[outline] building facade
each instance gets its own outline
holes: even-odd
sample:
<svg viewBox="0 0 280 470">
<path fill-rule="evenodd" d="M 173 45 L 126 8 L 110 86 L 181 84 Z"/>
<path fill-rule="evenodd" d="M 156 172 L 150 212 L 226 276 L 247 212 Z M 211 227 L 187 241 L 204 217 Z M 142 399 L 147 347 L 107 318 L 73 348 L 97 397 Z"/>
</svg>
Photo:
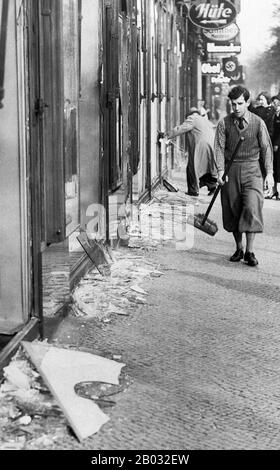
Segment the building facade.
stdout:
<svg viewBox="0 0 280 470">
<path fill-rule="evenodd" d="M 43 331 L 43 321 L 46 316 L 54 316 L 69 304 L 71 291 L 80 275 L 90 266 L 88 258 L 77 240 L 77 235 L 84 230 L 89 237 L 110 241 L 117 236 L 118 209 L 121 205 L 140 202 L 151 198 L 153 192 L 174 165 L 174 149 L 165 146 L 161 141 L 162 134 L 182 121 L 191 106 L 195 105 L 202 86 L 200 70 L 201 52 L 198 29 L 188 19 L 188 2 L 167 0 L 9 0 L 7 21 L 2 30 L 6 39 L 6 56 L 2 60 L 4 68 L 4 85 L 3 107 L 0 111 L 1 209 L 0 334 L 13 337 L 31 329 Z M 0 9 L 7 7 L 6 0 L 0 0 Z"/>
</svg>

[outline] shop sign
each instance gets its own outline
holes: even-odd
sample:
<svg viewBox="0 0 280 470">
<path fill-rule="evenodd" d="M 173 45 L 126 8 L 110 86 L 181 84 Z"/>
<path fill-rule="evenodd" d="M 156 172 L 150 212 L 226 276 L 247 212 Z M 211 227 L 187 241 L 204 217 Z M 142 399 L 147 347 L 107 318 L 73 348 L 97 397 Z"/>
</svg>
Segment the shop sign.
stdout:
<svg viewBox="0 0 280 470">
<path fill-rule="evenodd" d="M 213 85 L 212 86 L 212 93 L 216 95 L 220 95 L 222 90 L 221 84 L 215 84 Z"/>
<path fill-rule="evenodd" d="M 212 43 L 207 43 L 207 52 L 212 53 L 240 53 L 241 51 L 241 44 L 236 44 L 232 43 L 225 45 L 215 45 L 217 44 L 210 42 Z"/>
<path fill-rule="evenodd" d="M 211 41 L 218 42 L 227 42 L 233 39 L 238 35 L 240 31 L 238 25 L 235 23 L 233 23 L 228 26 L 224 28 L 218 29 L 213 29 L 205 30 L 205 28 L 202 32 L 205 37 Z"/>
<path fill-rule="evenodd" d="M 218 62 L 203 62 L 201 65 L 201 70 L 202 74 L 206 75 L 215 74 L 215 75 L 220 74 L 221 70 L 221 64 Z"/>
<path fill-rule="evenodd" d="M 218 3 L 219 4 L 206 3 L 206 1 L 198 1 L 190 7 L 189 12 L 189 18 L 192 23 L 201 28 L 206 29 L 215 29 L 224 28 L 230 24 L 235 20 L 237 14 L 235 6 L 230 2 L 226 0 Z"/>
<path fill-rule="evenodd" d="M 221 74 L 219 76 L 215 77 L 211 77 L 211 84 L 215 85 L 216 84 L 227 84 L 232 80 L 228 77 L 225 77 L 221 71 Z"/>
</svg>

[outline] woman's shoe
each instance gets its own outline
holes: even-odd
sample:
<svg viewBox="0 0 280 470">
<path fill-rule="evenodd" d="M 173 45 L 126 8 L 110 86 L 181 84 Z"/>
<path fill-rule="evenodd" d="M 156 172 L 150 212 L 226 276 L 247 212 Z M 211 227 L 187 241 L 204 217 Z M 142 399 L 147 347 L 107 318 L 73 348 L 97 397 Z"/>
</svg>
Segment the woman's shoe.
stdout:
<svg viewBox="0 0 280 470">
<path fill-rule="evenodd" d="M 243 259 L 244 255 L 244 253 L 243 249 L 237 249 L 235 253 L 230 257 L 230 261 L 233 262 L 238 262 Z"/>
<path fill-rule="evenodd" d="M 248 266 L 250 266 L 254 267 L 258 265 L 258 261 L 255 256 L 253 252 L 246 252 L 244 256 L 244 261 L 247 262 Z"/>
</svg>

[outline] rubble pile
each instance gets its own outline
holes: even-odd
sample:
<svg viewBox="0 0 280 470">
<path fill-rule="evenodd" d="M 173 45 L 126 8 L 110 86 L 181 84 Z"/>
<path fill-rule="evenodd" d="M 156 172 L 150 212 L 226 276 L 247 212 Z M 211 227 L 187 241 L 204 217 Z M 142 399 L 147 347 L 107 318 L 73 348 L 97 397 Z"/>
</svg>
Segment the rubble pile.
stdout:
<svg viewBox="0 0 280 470">
<path fill-rule="evenodd" d="M 129 240 L 128 246 L 122 249 L 121 244 L 114 250 L 110 265 L 110 276 L 105 276 L 95 268 L 88 273 L 77 286 L 71 297 L 71 310 L 75 316 L 84 316 L 93 317 L 109 323 L 111 315 L 130 315 L 138 305 L 147 304 L 147 294 L 140 286 L 143 281 L 152 277 L 160 277 L 163 273 L 152 262 L 145 259 L 145 253 L 156 250 L 164 243 L 173 243 L 184 242 L 190 234 L 186 222 L 188 215 L 193 213 L 195 203 L 181 191 L 171 192 L 165 189 L 158 189 L 151 202 L 137 207 L 133 206 L 131 212 L 131 220 L 128 228 Z"/>
<path fill-rule="evenodd" d="M 71 401 L 66 414 L 65 406 L 61 406 L 42 377 L 33 364 L 22 346 L 21 346 L 9 365 L 3 369 L 4 380 L 0 386 L 0 450 L 29 450 L 44 449 L 49 450 L 62 448 L 66 438 L 77 439 L 69 422 L 69 415 L 76 409 L 74 401 L 71 411 Z M 126 392 L 132 383 L 132 379 L 127 374 L 124 368 L 120 373 L 118 383 L 110 377 L 112 365 L 117 369 L 123 366 L 120 362 L 121 356 L 118 361 L 109 361 L 101 356 L 88 354 L 89 360 L 85 369 L 88 373 L 89 380 L 75 383 L 74 390 L 76 396 L 89 403 L 89 411 L 91 411 L 90 402 L 99 407 L 100 411 L 95 410 L 96 416 L 100 415 L 105 417 L 105 422 L 110 419 L 108 415 L 108 410 L 115 405 L 122 394 Z M 46 342 L 33 341 L 30 345 L 50 352 L 55 357 L 68 352 L 70 353 L 72 364 L 84 353 L 78 349 L 74 350 L 65 346 L 62 350 L 55 347 Z M 103 376 L 107 378 L 107 382 L 93 381 L 92 377 L 98 374 L 98 367 L 94 368 L 90 367 L 90 360 L 97 362 L 98 360 L 110 363 L 108 367 L 103 367 Z M 58 387 L 65 385 L 65 378 L 61 379 L 60 374 L 56 374 Z M 71 377 L 74 373 L 78 377 L 82 367 L 76 368 L 71 367 Z M 66 389 L 65 402 L 69 401 L 70 389 L 68 393 Z M 42 360 L 40 352 L 38 362 Z M 95 418 L 91 421 L 95 423 Z"/>
<path fill-rule="evenodd" d="M 147 204 L 141 204 L 137 209 L 132 211 L 132 220 L 129 230 L 130 238 L 129 247 L 142 248 L 154 246 L 156 250 L 159 245 L 170 243 L 174 244 L 186 241 L 190 235 L 191 230 L 187 223 L 189 216 L 193 216 L 195 212 L 195 207 L 201 204 L 209 204 L 209 197 L 192 198 L 180 190 L 174 192 L 163 189 L 159 189 L 155 194 L 152 201 Z"/>
<path fill-rule="evenodd" d="M 147 292 L 139 286 L 145 278 L 158 277 L 164 274 L 154 267 L 152 262 L 145 260 L 141 254 L 138 255 L 134 250 L 120 249 L 114 252 L 114 261 L 111 265 L 111 276 L 103 276 L 95 269 L 89 272 L 80 282 L 72 294 L 72 298 L 71 309 L 74 315 L 93 317 L 106 322 L 113 315 L 119 315 L 128 316 L 134 311 L 137 305 L 144 305 L 147 301 Z"/>
<path fill-rule="evenodd" d="M 0 387 L 0 450 L 11 450 L 34 449 L 39 447 L 51 449 L 57 442 L 65 436 L 66 429 L 67 424 L 62 412 L 38 373 L 29 362 L 21 348 L 20 349 L 8 366 L 4 370 L 4 381 Z"/>
<path fill-rule="evenodd" d="M 146 254 L 157 249 L 161 244 L 178 238 L 184 226 L 188 209 L 188 200 L 184 194 L 159 190 L 151 203 L 140 207 L 137 218 L 131 221 L 129 229 L 129 244 L 125 247 L 118 246 L 115 250 L 103 254 L 108 262 L 110 274 L 105 274 L 96 266 L 85 275 L 73 292 L 71 298 L 71 311 L 74 316 L 88 318 L 94 317 L 105 323 L 109 323 L 114 315 L 128 316 L 135 312 L 140 306 L 148 303 L 148 292 L 141 286 L 146 280 L 162 276 L 161 266 L 157 266 Z M 42 378 L 21 347 L 10 363 L 4 370 L 4 381 L 0 387 L 0 450 L 36 449 L 40 448 L 53 449 L 62 444 L 71 429 L 61 407 Z M 115 406 L 116 400 L 112 386 L 97 384 L 89 381 L 75 384 L 75 391 L 78 396 L 92 400 L 101 407 Z M 125 391 L 129 386 L 132 380 L 122 371 L 117 393 Z M 122 358 L 112 357 L 117 361 Z"/>
</svg>

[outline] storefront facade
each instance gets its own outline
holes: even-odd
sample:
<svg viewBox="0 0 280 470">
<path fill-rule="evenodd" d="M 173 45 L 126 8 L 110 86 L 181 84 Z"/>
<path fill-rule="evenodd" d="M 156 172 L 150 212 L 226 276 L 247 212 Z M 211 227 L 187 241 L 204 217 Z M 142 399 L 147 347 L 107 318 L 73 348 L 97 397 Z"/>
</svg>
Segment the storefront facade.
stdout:
<svg viewBox="0 0 280 470">
<path fill-rule="evenodd" d="M 119 206 L 150 198 L 154 189 L 174 165 L 174 151 L 160 143 L 162 134 L 182 121 L 198 92 L 198 57 L 195 42 L 196 30 L 189 25 L 185 6 L 173 0 L 160 1 L 138 0 L 37 0 L 9 0 L 3 107 L 0 111 L 1 200 L 1 222 L 0 321 L 0 334 L 15 336 L 31 323 L 43 331 L 43 318 L 54 316 L 69 305 L 71 290 L 77 280 L 90 265 L 89 260 L 76 239 L 81 230 L 91 236 L 109 241 L 119 235 L 109 228 L 117 223 Z"/>
</svg>

